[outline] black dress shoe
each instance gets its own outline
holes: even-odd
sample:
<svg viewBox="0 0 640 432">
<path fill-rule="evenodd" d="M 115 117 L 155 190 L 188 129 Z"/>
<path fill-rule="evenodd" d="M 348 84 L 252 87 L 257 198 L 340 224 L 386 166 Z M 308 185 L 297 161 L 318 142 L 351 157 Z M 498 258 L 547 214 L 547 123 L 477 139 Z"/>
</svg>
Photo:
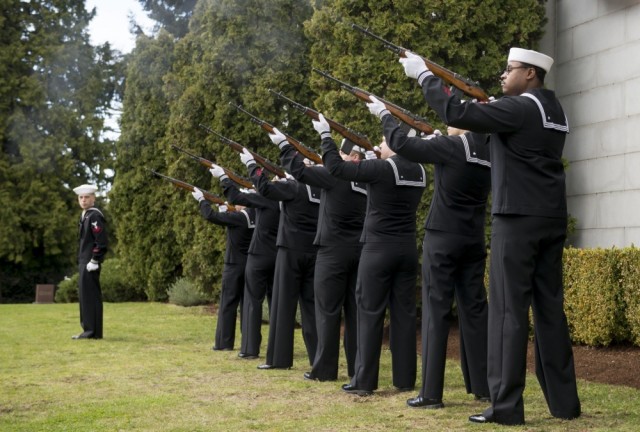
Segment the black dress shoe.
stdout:
<svg viewBox="0 0 640 432">
<path fill-rule="evenodd" d="M 83 332 L 83 333 L 76 335 L 72 336 L 72 339 L 76 340 L 77 339 L 89 339 L 93 338 L 93 332 Z"/>
<path fill-rule="evenodd" d="M 240 352 L 239 351 L 238 356 L 239 358 L 247 360 L 253 359 L 257 359 L 259 357 L 256 355 L 248 354 Z"/>
<path fill-rule="evenodd" d="M 444 408 L 444 405 L 441 399 L 434 399 L 424 398 L 420 396 L 416 396 L 418 397 L 408 399 L 406 402 L 408 406 L 414 408 L 437 409 Z"/>
<path fill-rule="evenodd" d="M 491 401 L 489 396 L 474 395 L 474 400 L 477 401 L 487 403 Z"/>
<path fill-rule="evenodd" d="M 358 389 L 354 386 L 351 384 L 345 384 L 343 385 L 342 386 L 342 390 L 347 393 L 352 394 L 354 394 L 360 396 L 368 396 L 373 394 L 373 391 Z"/>
<path fill-rule="evenodd" d="M 317 380 L 312 374 L 311 372 L 304 372 L 303 376 L 305 380 L 309 380 L 314 381 L 312 380 Z"/>
<path fill-rule="evenodd" d="M 257 366 L 257 369 L 264 370 L 279 369 L 286 370 L 291 368 L 289 367 L 280 367 L 268 364 L 262 364 Z"/>
<path fill-rule="evenodd" d="M 482 414 L 475 414 L 477 415 L 473 415 L 469 416 L 469 420 L 470 422 L 479 423 L 491 423 L 494 421 L 491 419 L 486 417 Z"/>
<path fill-rule="evenodd" d="M 213 346 L 212 349 L 214 351 L 231 351 L 234 349 L 232 348 L 218 348 L 215 346 Z"/>
</svg>

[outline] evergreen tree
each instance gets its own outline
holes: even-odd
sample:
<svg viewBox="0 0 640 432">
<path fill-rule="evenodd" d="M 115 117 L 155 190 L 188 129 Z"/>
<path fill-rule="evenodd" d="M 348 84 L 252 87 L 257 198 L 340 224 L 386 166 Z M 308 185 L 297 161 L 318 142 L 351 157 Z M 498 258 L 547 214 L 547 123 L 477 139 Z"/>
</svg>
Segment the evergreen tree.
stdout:
<svg viewBox="0 0 640 432">
<path fill-rule="evenodd" d="M 35 283 L 57 283 L 74 268 L 77 236 L 78 205 L 71 187 L 91 181 L 104 188 L 110 179 L 108 175 L 113 160 L 113 142 L 103 136 L 104 123 L 117 83 L 117 62 L 108 45 L 94 47 L 90 45 L 86 28 L 93 14 L 86 11 L 82 0 L 43 0 L 26 2 L 18 0 L 0 0 L 2 11 L 0 18 L 0 138 L 3 147 L 0 156 L 0 296 L 12 301 L 31 300 Z"/>
<path fill-rule="evenodd" d="M 176 37 L 181 38 L 188 32 L 188 24 L 197 0 L 138 0 L 144 10 L 149 11 L 149 17 L 157 22 L 159 26 Z"/>
<path fill-rule="evenodd" d="M 126 272 L 135 286 L 143 290 L 149 300 L 165 300 L 168 286 L 180 272 L 180 261 L 171 221 L 171 204 L 177 195 L 171 185 L 162 183 L 151 176 L 149 169 L 166 172 L 165 156 L 158 143 L 165 137 L 169 111 L 165 93 L 163 89 L 163 78 L 172 67 L 174 43 L 171 35 L 161 30 L 156 39 L 138 36 L 136 46 L 128 60 L 122 115 L 120 119 L 121 133 L 117 145 L 116 177 L 110 195 L 112 212 L 117 222 L 115 229 L 119 244 L 119 256 L 125 264 Z"/>
<path fill-rule="evenodd" d="M 385 0 L 374 2 L 359 0 L 325 0 L 304 28 L 311 42 L 310 58 L 313 67 L 327 71 L 335 77 L 387 99 L 426 119 L 436 128 L 445 132 L 445 127 L 427 106 L 415 80 L 407 78 L 396 54 L 384 48 L 383 44 L 364 35 L 350 26 L 354 22 L 393 43 L 415 52 L 461 75 L 477 81 L 488 94 L 500 97 L 499 76 L 506 63 L 506 59 L 510 46 L 534 48 L 541 35 L 546 20 L 543 0 L 427 0 L 420 2 Z M 380 122 L 368 112 L 366 105 L 330 81 L 314 72 L 308 83 L 317 94 L 314 106 L 333 118 L 366 134 L 374 141 L 379 141 L 381 136 Z M 419 231 L 418 240 L 420 249 L 424 222 L 433 191 L 431 182 L 418 211 Z M 431 166 L 427 166 L 428 171 L 432 174 Z"/>
</svg>

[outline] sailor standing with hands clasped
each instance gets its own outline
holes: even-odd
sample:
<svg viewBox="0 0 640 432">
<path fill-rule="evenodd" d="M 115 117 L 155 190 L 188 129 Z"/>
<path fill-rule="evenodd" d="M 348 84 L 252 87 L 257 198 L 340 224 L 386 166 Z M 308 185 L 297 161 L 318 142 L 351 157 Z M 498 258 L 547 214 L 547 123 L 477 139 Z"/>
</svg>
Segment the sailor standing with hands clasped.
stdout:
<svg viewBox="0 0 640 432">
<path fill-rule="evenodd" d="M 107 250 L 107 235 L 105 218 L 100 210 L 94 207 L 96 196 L 97 186 L 85 184 L 73 189 L 78 196 L 78 203 L 83 210 L 79 223 L 79 245 L 78 256 L 80 321 L 84 332 L 71 338 L 75 339 L 103 339 L 103 307 L 100 280 L 101 265 Z"/>
</svg>

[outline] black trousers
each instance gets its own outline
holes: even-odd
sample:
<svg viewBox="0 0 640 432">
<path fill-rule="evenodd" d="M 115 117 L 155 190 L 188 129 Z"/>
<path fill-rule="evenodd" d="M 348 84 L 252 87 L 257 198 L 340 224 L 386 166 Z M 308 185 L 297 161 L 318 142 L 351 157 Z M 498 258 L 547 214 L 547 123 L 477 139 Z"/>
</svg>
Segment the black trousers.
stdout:
<svg viewBox="0 0 640 432">
<path fill-rule="evenodd" d="M 91 334 L 91 337 L 99 339 L 103 337 L 103 306 L 100 282 L 100 269 L 90 272 L 86 270 L 87 262 L 79 262 L 79 298 L 80 322 L 83 329 L 83 333 Z"/>
<path fill-rule="evenodd" d="M 246 262 L 239 263 L 225 263 L 222 276 L 222 285 L 219 305 L 217 325 L 215 334 L 214 349 L 233 349 L 235 340 L 236 321 L 238 308 L 240 306 L 240 318 L 242 324 L 242 304 L 245 282 L 245 271 Z"/>
<path fill-rule="evenodd" d="M 287 368 L 293 365 L 294 332 L 296 312 L 298 301 L 301 309 L 302 329 L 303 338 L 311 365 L 315 356 L 317 344 L 313 282 L 316 256 L 316 251 L 310 252 L 297 251 L 284 247 L 278 247 L 274 280 L 274 286 L 270 317 L 266 364 L 281 368 Z"/>
<path fill-rule="evenodd" d="M 241 347 L 240 352 L 245 354 L 258 356 L 260 352 L 260 347 L 262 339 L 261 331 L 262 321 L 262 305 L 266 295 L 267 300 L 270 306 L 271 300 L 275 266 L 275 255 L 261 255 L 249 254 L 245 268 L 245 281 L 243 299 L 241 327 Z"/>
<path fill-rule="evenodd" d="M 566 219 L 547 218 L 530 216 L 498 215 L 493 217 L 492 229 L 490 271 L 488 360 L 488 382 L 493 405 L 483 414 L 502 424 L 524 424 L 523 390 L 525 386 L 526 358 L 528 335 L 528 312 L 531 305 L 533 312 L 535 344 L 536 374 L 547 402 L 551 414 L 556 417 L 568 419 L 578 417 L 581 412 L 576 383 L 572 349 L 564 308 L 562 259 L 566 230 Z"/>
<path fill-rule="evenodd" d="M 392 382 L 398 388 L 414 388 L 416 378 L 416 294 L 418 258 L 415 243 L 365 243 L 362 250 L 356 287 L 357 321 L 357 351 L 354 377 L 350 383 L 358 389 L 373 391 L 378 387 L 379 365 L 382 343 L 385 313 L 388 305 L 390 312 L 390 347 L 392 355 Z"/>
<path fill-rule="evenodd" d="M 451 308 L 455 297 L 459 319 L 461 364 L 467 392 L 482 396 L 489 396 L 487 381 L 487 299 L 484 284 L 484 276 L 486 257 L 484 236 L 470 236 L 431 230 L 427 230 L 423 241 L 422 332 L 422 385 L 419 396 L 431 399 L 442 399 L 443 393 L 447 344 L 450 325 Z"/>
<path fill-rule="evenodd" d="M 319 248 L 316 260 L 314 282 L 316 329 L 317 327 L 318 342 L 311 372 L 313 377 L 322 380 L 336 380 L 338 375 L 338 368 L 340 345 L 341 318 L 344 310 L 344 337 L 343 341 L 349 378 L 353 376 L 356 352 L 356 335 L 357 313 L 355 298 L 355 289 L 361 250 L 361 245 L 343 245 L 339 246 L 323 246 Z"/>
</svg>

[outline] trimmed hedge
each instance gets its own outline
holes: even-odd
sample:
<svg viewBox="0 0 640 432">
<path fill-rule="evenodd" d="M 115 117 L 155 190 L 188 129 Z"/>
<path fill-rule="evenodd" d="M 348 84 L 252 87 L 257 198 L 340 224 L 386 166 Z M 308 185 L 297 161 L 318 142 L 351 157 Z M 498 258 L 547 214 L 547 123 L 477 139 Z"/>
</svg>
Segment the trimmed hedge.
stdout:
<svg viewBox="0 0 640 432">
<path fill-rule="evenodd" d="M 604 249 L 600 248 L 590 249 L 570 248 L 565 249 L 563 259 L 565 307 L 571 338 L 574 343 L 592 346 L 607 346 L 614 343 L 631 343 L 640 347 L 640 249 L 633 247 Z M 484 285 L 489 288 L 489 258 L 487 258 Z M 533 317 L 530 311 L 530 324 Z"/>
</svg>

